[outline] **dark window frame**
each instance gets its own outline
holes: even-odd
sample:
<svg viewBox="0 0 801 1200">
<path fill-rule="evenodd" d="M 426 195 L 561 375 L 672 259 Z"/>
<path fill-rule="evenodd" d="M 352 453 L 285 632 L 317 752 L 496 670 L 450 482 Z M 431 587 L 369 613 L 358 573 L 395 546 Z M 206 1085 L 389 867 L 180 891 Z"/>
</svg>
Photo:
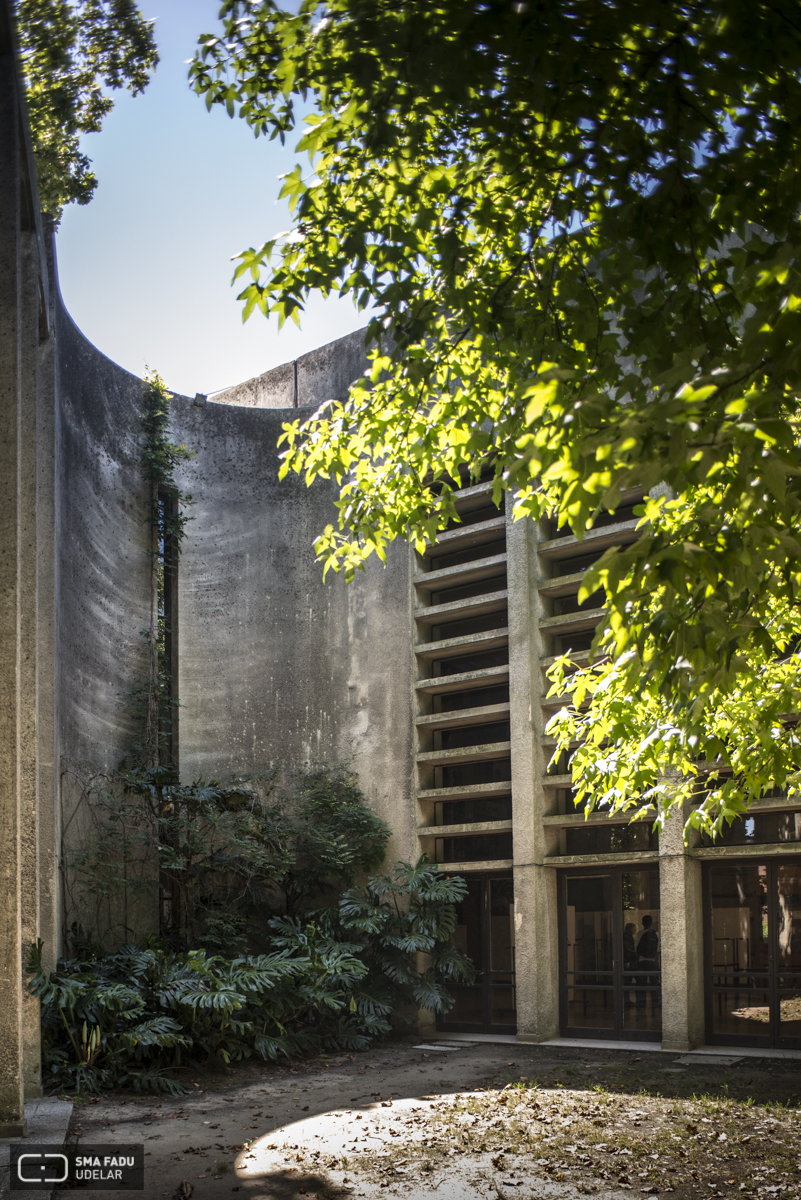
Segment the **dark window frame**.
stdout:
<svg viewBox="0 0 801 1200">
<path fill-rule="evenodd" d="M 661 883 L 659 864 L 655 862 L 641 863 L 634 861 L 626 864 L 577 866 L 557 869 L 558 969 L 560 1036 L 567 1038 L 656 1042 L 661 1041 L 662 1030 L 639 1030 L 623 1027 L 623 992 L 643 990 L 646 985 L 627 983 L 625 978 L 632 973 L 625 970 L 623 959 L 624 940 L 622 898 L 622 876 L 636 872 L 655 870 Z M 611 1029 L 592 1026 L 569 1026 L 568 1021 L 568 987 L 582 986 L 568 983 L 567 956 L 567 881 L 571 878 L 590 877 L 611 877 L 613 890 L 612 913 L 613 966 L 608 984 L 592 986 L 608 988 L 612 998 L 614 1024 Z M 658 970 L 660 997 L 662 989 L 662 969 Z"/>
<path fill-rule="evenodd" d="M 455 1032 L 495 1034 L 516 1034 L 518 1025 L 501 1025 L 492 1022 L 492 987 L 503 986 L 509 978 L 511 991 L 516 1002 L 516 960 L 513 953 L 513 971 L 492 971 L 489 959 L 490 949 L 490 912 L 491 886 L 493 881 L 510 881 L 514 892 L 514 879 L 512 870 L 500 870 L 474 873 L 463 872 L 462 878 L 481 881 L 482 891 L 481 931 L 482 961 L 474 987 L 481 992 L 481 1005 L 484 1017 L 480 1024 L 448 1020 L 448 1015 L 437 1015 L 436 1024 L 437 1029 L 444 1032 Z"/>
<path fill-rule="evenodd" d="M 782 1037 L 780 1033 L 779 1006 L 781 999 L 780 978 L 790 976 L 790 971 L 781 972 L 778 962 L 778 938 L 779 932 L 777 874 L 779 867 L 788 862 L 798 862 L 798 856 L 751 855 L 747 856 L 730 855 L 703 864 L 702 883 L 703 916 L 704 1004 L 706 1039 L 708 1044 L 733 1046 L 747 1046 L 770 1049 L 801 1049 L 801 1037 Z M 767 992 L 769 1012 L 768 1032 L 764 1036 L 723 1033 L 714 1033 L 714 1004 L 716 995 L 726 991 L 725 986 L 715 984 L 711 875 L 715 869 L 743 865 L 767 867 L 768 881 L 768 969 L 764 971 L 742 968 L 737 974 L 741 977 L 761 977 L 764 986 L 749 988 L 740 982 L 736 989 L 739 994 Z"/>
</svg>

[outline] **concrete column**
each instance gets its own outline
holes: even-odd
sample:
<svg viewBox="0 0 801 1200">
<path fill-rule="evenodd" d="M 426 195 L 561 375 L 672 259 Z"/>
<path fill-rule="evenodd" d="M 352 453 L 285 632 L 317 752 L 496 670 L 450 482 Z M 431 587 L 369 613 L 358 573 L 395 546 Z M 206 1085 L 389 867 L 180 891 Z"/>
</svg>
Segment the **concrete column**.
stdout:
<svg viewBox="0 0 801 1200">
<path fill-rule="evenodd" d="M 21 236 L 21 300 L 20 317 L 21 373 L 19 431 L 19 594 L 20 598 L 18 635 L 20 640 L 19 669 L 20 738 L 19 743 L 21 873 L 21 954 L 24 969 L 29 947 L 40 934 L 39 892 L 40 864 L 37 752 L 37 677 L 39 666 L 37 647 L 38 606 L 37 601 L 37 422 L 39 331 L 39 265 L 37 239 L 35 231 L 24 231 Z M 25 1100 L 42 1096 L 40 1002 L 25 989 L 23 993 L 23 1075 Z"/>
<path fill-rule="evenodd" d="M 20 566 L 23 553 L 20 526 L 20 463 L 21 351 L 20 302 L 21 280 L 20 241 L 19 113 L 12 56 L 0 56 L 0 295 L 0 898 L 0 1136 L 11 1137 L 24 1134 L 22 1050 L 23 1008 L 21 947 L 22 927 L 21 896 L 22 870 L 21 786 L 19 748 L 23 733 L 21 715 L 21 654 L 20 631 L 22 597 Z"/>
<path fill-rule="evenodd" d="M 543 687 L 539 627 L 537 528 L 529 518 L 514 523 L 510 512 L 507 517 L 510 683 L 516 958 L 518 1041 L 537 1042 L 559 1035 L 557 905 L 556 870 L 542 864 L 547 850 L 543 825 L 544 793 L 541 782 L 546 766 L 541 741 L 543 720 L 540 702 Z"/>
<path fill-rule="evenodd" d="M 662 966 L 662 1006 L 663 1016 L 662 1049 L 674 1051 L 686 1051 L 704 1043 L 703 909 L 702 903 L 701 864 L 689 856 L 683 842 L 683 822 L 680 815 L 669 817 L 660 838 L 660 926 Z"/>
<path fill-rule="evenodd" d="M 61 884 L 59 866 L 61 847 L 61 811 L 59 801 L 59 774 L 57 770 L 57 742 L 55 617 L 56 572 L 56 435 L 54 338 L 55 314 L 51 310 L 48 337 L 39 341 L 38 354 L 36 492 L 37 608 L 37 785 L 39 828 L 39 935 L 44 941 L 44 961 L 48 971 L 55 969 L 57 958 L 62 952 L 61 942 L 63 921 Z M 52 281 L 55 277 L 52 244 L 48 228 L 47 260 L 41 267 Z M 51 302 L 55 290 L 51 285 Z"/>
</svg>

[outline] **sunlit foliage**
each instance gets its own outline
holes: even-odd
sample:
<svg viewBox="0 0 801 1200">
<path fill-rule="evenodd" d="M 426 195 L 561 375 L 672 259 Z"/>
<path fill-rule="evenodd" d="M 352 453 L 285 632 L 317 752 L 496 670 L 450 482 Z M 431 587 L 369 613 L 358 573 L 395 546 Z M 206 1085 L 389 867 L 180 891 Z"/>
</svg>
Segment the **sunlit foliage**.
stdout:
<svg viewBox="0 0 801 1200">
<path fill-rule="evenodd" d="M 321 532 L 316 549 L 326 566 L 352 574 L 397 535 L 421 545 L 453 516 L 452 481 L 492 464 L 496 493 L 511 489 L 517 517 L 556 517 L 582 536 L 600 510 L 615 510 L 622 488 L 668 484 L 679 506 L 651 506 L 636 548 L 603 563 L 614 665 L 603 670 L 603 741 L 623 736 L 603 778 L 604 794 L 626 803 L 657 782 L 664 747 L 682 745 L 681 762 L 710 759 L 740 772 L 721 714 L 737 726 L 735 696 L 749 709 L 756 744 L 772 750 L 753 761 L 742 797 L 792 781 L 801 761 L 793 727 L 777 716 L 775 685 L 794 690 L 801 488 L 796 430 L 801 361 L 801 279 L 798 268 L 801 185 L 796 133 L 801 117 L 801 23 L 795 3 L 559 0 L 544 6 L 527 0 L 309 0 L 287 13 L 268 0 L 232 0 L 223 7 L 224 31 L 203 36 L 191 73 L 197 92 L 245 119 L 256 133 L 285 138 L 314 103 L 298 145 L 312 163 L 288 173 L 282 187 L 295 219 L 291 232 L 239 257 L 243 310 L 296 318 L 312 292 L 349 294 L 371 315 L 372 371 L 342 401 L 287 429 L 284 469 L 336 481 L 340 523 Z M 634 734 L 655 748 L 624 768 Z M 789 655 L 786 668 L 768 665 L 776 655 Z"/>
</svg>

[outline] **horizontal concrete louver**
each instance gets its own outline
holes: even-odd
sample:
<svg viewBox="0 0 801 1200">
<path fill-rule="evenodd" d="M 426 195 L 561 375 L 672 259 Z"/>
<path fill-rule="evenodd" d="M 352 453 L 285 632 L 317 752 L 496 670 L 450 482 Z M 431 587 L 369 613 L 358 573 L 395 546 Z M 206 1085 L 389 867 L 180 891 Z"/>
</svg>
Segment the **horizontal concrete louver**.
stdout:
<svg viewBox="0 0 801 1200">
<path fill-rule="evenodd" d="M 421 849 L 456 872 L 511 868 L 512 856 L 512 790 L 509 730 L 509 654 L 506 531 L 506 515 L 493 504 L 491 484 L 480 484 L 456 492 L 455 502 L 460 517 L 417 557 L 413 576 L 417 714 L 417 793 Z"/>
</svg>

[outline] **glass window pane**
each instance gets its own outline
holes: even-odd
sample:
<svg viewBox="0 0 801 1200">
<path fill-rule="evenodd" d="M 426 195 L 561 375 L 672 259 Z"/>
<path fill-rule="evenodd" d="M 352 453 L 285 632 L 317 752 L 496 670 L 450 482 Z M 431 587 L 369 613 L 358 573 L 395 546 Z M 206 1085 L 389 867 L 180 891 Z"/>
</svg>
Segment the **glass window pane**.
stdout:
<svg viewBox="0 0 801 1200">
<path fill-rule="evenodd" d="M 481 900 L 482 886 L 481 881 L 474 878 L 467 880 L 467 894 L 457 906 L 457 923 L 454 933 L 454 940 L 457 946 L 470 958 L 477 970 L 482 969 L 481 934 Z"/>
<path fill-rule="evenodd" d="M 726 988 L 743 989 L 752 988 L 758 990 L 767 990 L 770 986 L 770 976 L 766 973 L 751 973 L 743 971 L 732 974 L 715 973 L 712 978 L 713 986 L 717 988 Z"/>
<path fill-rule="evenodd" d="M 436 769 L 441 771 L 441 782 L 435 786 L 448 787 L 463 787 L 469 785 L 497 782 L 511 780 L 511 764 L 509 759 L 498 759 L 474 763 L 462 764 Z M 463 670 L 471 670 L 476 668 L 466 666 Z M 495 664 L 487 663 L 488 667 Z"/>
<path fill-rule="evenodd" d="M 658 833 L 653 825 L 641 822 L 624 825 L 612 825 L 569 827 L 565 830 L 565 846 L 564 853 L 571 855 L 594 853 L 623 852 L 658 849 Z"/>
<path fill-rule="evenodd" d="M 445 1026 L 454 1025 L 488 1031 L 491 1024 L 513 1029 L 515 1025 L 514 924 L 514 894 L 512 874 L 499 876 L 466 876 L 467 894 L 457 907 L 457 923 L 453 940 L 473 962 L 476 968 L 476 982 L 470 986 L 446 984 L 454 1000 L 454 1007 L 444 1015 Z"/>
<path fill-rule="evenodd" d="M 623 925 L 623 969 L 627 972 L 643 972 L 650 976 L 661 969 L 661 956 L 659 880 L 658 868 L 624 873 L 622 879 Z"/>
<path fill-rule="evenodd" d="M 765 863 L 714 866 L 710 872 L 710 889 L 712 913 L 712 974 L 723 972 L 732 974 L 738 971 L 769 970 L 768 913 L 768 869 Z"/>
<path fill-rule="evenodd" d="M 614 973 L 611 971 L 596 971 L 592 972 L 567 972 L 566 979 L 569 986 L 591 986 L 595 985 L 608 986 L 612 986 L 614 982 Z"/>
<path fill-rule="evenodd" d="M 564 883 L 562 988 L 566 1025 L 573 1030 L 635 1032 L 657 1038 L 661 1028 L 661 945 L 659 867 L 650 865 L 641 869 L 615 869 L 606 874 L 566 875 Z"/>
<path fill-rule="evenodd" d="M 622 1024 L 624 1030 L 658 1032 L 662 1026 L 661 1003 L 661 946 L 659 872 L 656 867 L 634 872 L 624 872 L 622 879 L 623 976 L 622 999 Z"/>
<path fill-rule="evenodd" d="M 462 726 L 449 730 L 443 730 L 440 735 L 441 746 L 441 750 L 457 749 L 506 741 L 510 740 L 510 723 L 507 721 L 498 723 L 487 723 L 477 726 Z M 497 614 L 490 614 L 491 619 L 497 619 Z M 442 636 L 459 636 L 455 633 Z M 499 625 L 505 624 L 504 620 L 500 621 Z"/>
<path fill-rule="evenodd" d="M 483 1025 L 484 1020 L 483 1005 L 483 993 L 480 987 L 455 986 L 448 983 L 448 990 L 455 1002 L 453 1007 L 445 1015 L 446 1022 L 453 1022 L 477 1025 Z"/>
<path fill-rule="evenodd" d="M 596 875 L 584 877 L 569 877 L 566 882 L 567 894 L 566 918 L 567 934 L 567 957 L 566 970 L 571 971 L 613 970 L 611 877 Z"/>
<path fill-rule="evenodd" d="M 701 837 L 703 845 L 754 845 L 801 841 L 801 812 L 797 811 L 776 813 L 753 813 L 737 819 L 730 825 L 725 824 L 719 836 L 714 841 L 705 834 Z"/>
<path fill-rule="evenodd" d="M 569 1027 L 576 1028 L 614 1029 L 615 1024 L 614 1013 L 614 989 L 586 988 L 569 987 L 567 991 L 567 1023 Z"/>
<path fill-rule="evenodd" d="M 623 988 L 623 1029 L 633 1031 L 660 1031 L 662 1026 L 661 991 L 660 975 L 646 977 L 649 981 L 649 986 L 632 988 Z"/>
<path fill-rule="evenodd" d="M 794 863 L 779 864 L 777 871 L 778 897 L 777 925 L 778 941 L 778 966 L 780 970 L 801 969 L 801 863 Z"/>
<path fill-rule="evenodd" d="M 779 1033 L 780 1037 L 801 1038 L 801 987 L 792 991 L 780 993 L 780 1024 Z"/>
<path fill-rule="evenodd" d="M 512 832 L 507 833 L 489 833 L 459 837 L 435 838 L 435 851 L 436 861 L 440 864 L 477 862 L 512 858 Z"/>
<path fill-rule="evenodd" d="M 495 1025 L 505 1025 L 512 1026 L 516 1024 L 515 990 L 513 985 L 503 986 L 494 986 L 490 989 L 491 1023 Z"/>
<path fill-rule="evenodd" d="M 514 971 L 514 947 L 515 943 L 513 883 L 512 878 L 490 879 L 490 903 L 489 932 L 490 942 L 489 969 L 493 971 Z"/>
<path fill-rule="evenodd" d="M 719 1034 L 766 1038 L 770 1037 L 770 1014 L 768 992 L 747 989 L 723 992 L 713 988 L 713 1032 Z"/>
<path fill-rule="evenodd" d="M 482 797 L 456 801 L 436 802 L 434 825 L 467 824 L 512 819 L 511 795 L 494 797 Z"/>
</svg>

